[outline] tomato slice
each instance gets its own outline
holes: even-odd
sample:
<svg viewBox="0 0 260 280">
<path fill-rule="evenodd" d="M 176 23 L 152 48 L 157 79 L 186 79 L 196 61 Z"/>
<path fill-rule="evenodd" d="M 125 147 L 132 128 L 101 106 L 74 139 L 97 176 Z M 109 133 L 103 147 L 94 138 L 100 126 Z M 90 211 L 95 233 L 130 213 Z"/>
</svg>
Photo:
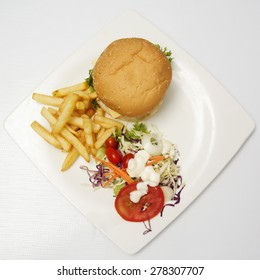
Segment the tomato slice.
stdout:
<svg viewBox="0 0 260 280">
<path fill-rule="evenodd" d="M 119 215 L 125 220 L 135 222 L 140 222 L 149 220 L 157 215 L 161 211 L 164 204 L 164 196 L 162 191 L 160 187 L 148 187 L 148 192 L 146 195 L 142 196 L 139 202 L 135 203 L 130 200 L 130 193 L 135 190 L 136 190 L 136 186 L 137 182 L 124 186 L 120 191 L 117 196 L 115 200 L 115 207 Z"/>
</svg>

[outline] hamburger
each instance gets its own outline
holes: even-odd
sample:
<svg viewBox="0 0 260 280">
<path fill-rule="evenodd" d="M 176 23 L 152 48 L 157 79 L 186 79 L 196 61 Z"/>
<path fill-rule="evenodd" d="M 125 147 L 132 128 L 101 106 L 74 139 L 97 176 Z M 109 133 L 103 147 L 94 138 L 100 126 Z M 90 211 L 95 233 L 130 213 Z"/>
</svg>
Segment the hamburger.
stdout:
<svg viewBox="0 0 260 280">
<path fill-rule="evenodd" d="M 101 106 L 105 107 L 116 116 L 129 120 L 140 120 L 148 117 L 157 111 L 159 107 L 162 103 L 172 78 L 172 69 L 171 64 L 163 51 L 155 45 L 147 40 L 140 38 L 123 38 L 112 42 L 102 53 L 98 59 L 93 69 L 93 84 L 98 98 L 101 102 Z"/>
</svg>

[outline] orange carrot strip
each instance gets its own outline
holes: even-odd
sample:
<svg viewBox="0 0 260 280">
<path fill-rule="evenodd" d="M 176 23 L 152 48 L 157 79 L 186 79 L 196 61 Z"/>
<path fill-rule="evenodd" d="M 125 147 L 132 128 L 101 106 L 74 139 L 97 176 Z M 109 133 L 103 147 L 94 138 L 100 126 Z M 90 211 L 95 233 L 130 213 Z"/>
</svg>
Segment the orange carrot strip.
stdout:
<svg viewBox="0 0 260 280">
<path fill-rule="evenodd" d="M 111 169 L 121 177 L 128 183 L 131 183 L 135 181 L 124 171 L 118 167 L 111 163 L 104 160 L 100 159 L 93 155 L 92 155 L 95 160 L 99 161 Z"/>
<path fill-rule="evenodd" d="M 115 174 L 114 172 L 107 172 L 102 174 L 105 176 L 108 177 Z"/>
<path fill-rule="evenodd" d="M 148 158 L 151 160 L 145 165 L 148 166 L 153 165 L 154 164 L 166 158 L 166 157 L 162 155 L 163 156 L 155 156 Z"/>
<path fill-rule="evenodd" d="M 115 174 L 109 178 L 108 181 L 105 182 L 103 186 L 104 187 L 105 187 L 112 181 L 119 176 L 117 175 L 119 174 Z"/>
<path fill-rule="evenodd" d="M 166 158 L 164 155 L 160 155 L 158 156 L 151 156 L 150 155 L 149 160 L 162 160 Z"/>
</svg>

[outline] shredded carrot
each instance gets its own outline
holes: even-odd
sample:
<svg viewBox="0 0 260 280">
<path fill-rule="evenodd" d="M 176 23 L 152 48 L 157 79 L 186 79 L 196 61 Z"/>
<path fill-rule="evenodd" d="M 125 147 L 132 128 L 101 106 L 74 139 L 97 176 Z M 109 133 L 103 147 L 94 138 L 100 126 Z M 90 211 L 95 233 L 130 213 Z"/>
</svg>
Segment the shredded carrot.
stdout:
<svg viewBox="0 0 260 280">
<path fill-rule="evenodd" d="M 124 179 L 127 183 L 131 183 L 135 181 L 123 170 L 111 163 L 107 161 L 100 159 L 93 155 L 92 155 L 95 160 L 100 161 L 100 162 L 108 167 L 113 170 L 116 174 Z"/>
<path fill-rule="evenodd" d="M 161 155 L 159 156 L 152 156 L 148 159 L 151 160 L 145 165 L 148 166 L 149 166 L 154 164 L 166 158 L 165 156 Z"/>
<path fill-rule="evenodd" d="M 117 175 L 119 174 L 115 174 L 113 175 L 104 183 L 103 187 L 105 187 L 112 181 L 119 176 Z"/>
<path fill-rule="evenodd" d="M 163 155 L 158 155 L 156 156 L 151 156 L 150 155 L 149 160 L 161 160 L 167 158 Z"/>
<path fill-rule="evenodd" d="M 106 177 L 108 177 L 115 174 L 114 172 L 106 172 L 102 174 Z"/>
</svg>

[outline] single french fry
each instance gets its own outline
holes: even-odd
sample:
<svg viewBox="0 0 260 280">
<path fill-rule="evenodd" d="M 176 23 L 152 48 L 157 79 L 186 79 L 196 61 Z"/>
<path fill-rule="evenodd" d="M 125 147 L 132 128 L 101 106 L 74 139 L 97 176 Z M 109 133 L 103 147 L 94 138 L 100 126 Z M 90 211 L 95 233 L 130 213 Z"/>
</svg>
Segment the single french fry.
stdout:
<svg viewBox="0 0 260 280">
<path fill-rule="evenodd" d="M 73 92 L 77 94 L 81 97 L 81 98 L 85 100 L 89 100 L 90 99 L 89 92 L 86 90 L 80 90 Z"/>
<path fill-rule="evenodd" d="M 57 114 L 57 110 L 51 107 L 48 107 L 48 111 L 53 115 L 56 115 Z"/>
<path fill-rule="evenodd" d="M 41 115 L 48 121 L 51 127 L 54 125 L 55 125 L 55 124 L 57 120 L 55 116 L 45 107 L 42 107 L 41 111 Z"/>
<path fill-rule="evenodd" d="M 68 122 L 70 125 L 74 125 L 80 128 L 83 128 L 83 119 L 81 117 L 77 117 L 71 116 L 68 121 Z"/>
<path fill-rule="evenodd" d="M 97 101 L 98 105 L 102 108 L 104 112 L 109 113 L 107 114 L 111 116 L 115 119 L 121 116 L 119 113 L 107 107 L 101 100 L 97 99 Z"/>
<path fill-rule="evenodd" d="M 67 124 L 66 123 L 65 128 L 69 131 L 70 131 L 73 135 L 78 136 L 78 132 L 77 131 L 73 129 L 74 128 L 69 125 Z"/>
<path fill-rule="evenodd" d="M 63 137 L 59 134 L 55 134 L 54 137 L 57 139 L 61 146 L 62 150 L 67 151 L 65 152 L 69 152 L 70 151 L 72 146 L 71 143 L 70 143 Z"/>
<path fill-rule="evenodd" d="M 75 94 L 74 94 L 67 95 L 62 104 L 62 109 L 56 123 L 54 124 L 52 132 L 55 133 L 60 133 L 68 121 L 72 113 L 79 98 L 79 96 Z"/>
<path fill-rule="evenodd" d="M 108 137 L 110 137 L 115 131 L 115 127 L 111 127 L 113 128 L 108 128 L 97 140 L 95 143 L 95 145 L 94 145 L 96 149 L 99 149 L 104 144 Z"/>
<path fill-rule="evenodd" d="M 92 99 L 93 99 L 97 98 L 97 94 L 94 90 L 94 92 L 90 92 L 89 94 L 89 98 Z"/>
<path fill-rule="evenodd" d="M 88 86 L 86 82 L 83 82 L 70 86 L 58 89 L 52 92 L 53 96 L 59 97 L 63 97 L 69 95 L 69 94 L 74 92 L 76 91 L 80 91 L 85 90 L 89 87 Z"/>
<path fill-rule="evenodd" d="M 96 136 L 97 139 L 99 139 L 103 134 L 106 130 L 104 127 L 101 127 Z"/>
<path fill-rule="evenodd" d="M 76 109 L 80 111 L 84 111 L 86 108 L 86 106 L 84 102 L 82 101 L 77 101 L 75 106 L 75 110 Z"/>
<path fill-rule="evenodd" d="M 71 143 L 82 157 L 88 162 L 90 161 L 90 157 L 89 153 L 86 148 L 76 136 L 75 136 L 65 128 L 63 128 L 61 132 L 61 134 L 65 139 Z"/>
<path fill-rule="evenodd" d="M 57 148 L 59 148 L 61 147 L 59 142 L 58 141 L 49 131 L 36 121 L 33 121 L 31 125 L 32 129 L 46 141 L 50 144 Z"/>
<path fill-rule="evenodd" d="M 90 151 L 92 155 L 96 155 L 97 151 L 97 149 L 93 147 L 90 149 Z"/>
<path fill-rule="evenodd" d="M 38 102 L 46 105 L 55 106 L 57 107 L 61 105 L 63 101 L 63 98 L 60 98 L 43 94 L 37 93 L 33 93 L 32 98 L 33 99 Z"/>
<path fill-rule="evenodd" d="M 41 111 L 42 113 L 42 114 L 49 123 L 52 130 L 53 125 L 56 123 L 56 118 L 53 116 L 52 111 L 53 110 L 48 110 L 51 108 L 46 109 L 44 106 Z M 72 145 L 63 137 L 59 134 L 54 134 L 53 136 L 57 139 L 60 144 L 62 150 L 66 151 L 64 152 L 69 152 L 71 149 Z M 47 114 L 49 116 L 46 116 L 46 112 Z"/>
<path fill-rule="evenodd" d="M 118 128 L 121 130 L 123 128 L 124 124 L 118 121 L 103 116 L 95 115 L 94 120 L 95 122 L 99 124 L 105 128 L 117 127 Z"/>
<path fill-rule="evenodd" d="M 62 165 L 61 171 L 65 171 L 69 169 L 72 166 L 79 156 L 79 154 L 75 147 L 73 147 L 66 156 Z"/>
<path fill-rule="evenodd" d="M 92 129 L 94 134 L 95 132 L 95 134 L 99 132 L 101 128 L 101 126 L 100 125 L 95 123 L 96 122 L 92 122 Z"/>
<path fill-rule="evenodd" d="M 95 115 L 101 116 L 105 116 L 105 114 L 104 110 L 100 107 L 96 109 L 96 111 Z"/>
<path fill-rule="evenodd" d="M 84 131 L 86 142 L 86 143 L 89 147 L 93 147 L 94 146 L 94 142 L 92 128 L 92 123 L 91 119 L 87 118 L 83 118 L 83 125 Z"/>
</svg>

